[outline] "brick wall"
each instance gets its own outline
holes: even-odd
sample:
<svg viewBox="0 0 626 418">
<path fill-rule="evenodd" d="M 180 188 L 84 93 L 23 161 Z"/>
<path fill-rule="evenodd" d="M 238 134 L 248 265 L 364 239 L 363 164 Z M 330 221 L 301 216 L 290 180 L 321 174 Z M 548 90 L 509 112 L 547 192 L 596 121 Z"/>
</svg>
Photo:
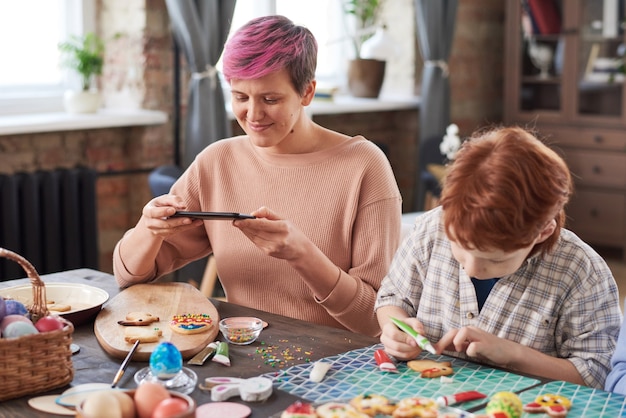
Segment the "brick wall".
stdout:
<svg viewBox="0 0 626 418">
<path fill-rule="evenodd" d="M 152 168 L 173 162 L 173 140 L 171 119 L 166 125 L 151 127 L 139 127 L 0 136 L 0 171 L 5 173 L 74 166 L 80 164 L 96 168 L 100 174 L 97 185 L 100 269 L 110 273 L 112 248 L 125 231 L 136 223 L 146 202 L 151 198 L 147 182 L 147 174 Z M 172 113 L 172 47 L 166 8 L 163 0 L 99 0 L 99 32 L 107 41 L 105 72 L 100 83 L 109 101 L 120 99 L 120 94 L 130 91 L 142 107 Z M 452 120 L 459 124 L 464 135 L 485 124 L 500 121 L 502 113 L 502 57 L 504 6 L 502 0 L 460 0 L 454 42 L 450 61 L 452 102 Z M 403 196 L 405 210 L 409 210 L 413 197 L 415 149 L 417 134 L 417 118 L 413 110 L 372 114 L 320 115 L 314 119 L 324 126 L 350 135 L 361 134 L 373 141 L 388 144 L 389 156 Z"/>
</svg>

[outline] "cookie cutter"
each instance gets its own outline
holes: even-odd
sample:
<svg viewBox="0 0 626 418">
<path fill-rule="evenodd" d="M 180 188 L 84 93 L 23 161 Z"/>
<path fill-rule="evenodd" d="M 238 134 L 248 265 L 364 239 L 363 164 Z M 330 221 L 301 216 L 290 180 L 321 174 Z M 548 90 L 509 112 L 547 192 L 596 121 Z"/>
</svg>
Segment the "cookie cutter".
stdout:
<svg viewBox="0 0 626 418">
<path fill-rule="evenodd" d="M 256 377 L 245 379 L 229 377 L 209 377 L 205 379 L 204 384 L 199 385 L 200 390 L 211 390 L 211 401 L 224 401 L 235 396 L 239 396 L 243 401 L 250 402 L 260 402 L 266 400 L 271 396 L 273 389 L 273 384 L 272 380 L 264 377 Z"/>
</svg>

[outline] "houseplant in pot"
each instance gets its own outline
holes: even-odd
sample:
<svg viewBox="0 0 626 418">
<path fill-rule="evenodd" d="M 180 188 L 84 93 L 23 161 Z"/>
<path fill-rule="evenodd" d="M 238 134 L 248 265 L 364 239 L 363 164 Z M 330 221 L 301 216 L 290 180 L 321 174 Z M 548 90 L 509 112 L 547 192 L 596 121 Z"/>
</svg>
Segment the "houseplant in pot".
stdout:
<svg viewBox="0 0 626 418">
<path fill-rule="evenodd" d="M 384 77 L 386 62 L 378 59 L 363 57 L 362 54 L 363 45 L 371 38 L 375 31 L 379 12 L 383 0 L 343 0 L 343 10 L 346 15 L 354 17 L 355 21 L 354 25 L 355 29 L 352 38 L 355 56 L 349 63 L 348 72 L 348 87 L 351 94 L 356 97 L 365 97 L 376 98 L 380 93 Z"/>
<path fill-rule="evenodd" d="M 71 113 L 93 113 L 97 111 L 100 106 L 101 100 L 100 94 L 97 89 L 93 87 L 94 77 L 102 74 L 104 59 L 104 43 L 98 36 L 93 33 L 88 33 L 83 36 L 73 36 L 67 41 L 59 44 L 59 50 L 62 55 L 61 65 L 76 72 L 80 78 L 81 89 L 77 91 L 75 90 L 67 90 L 64 96 L 64 104 L 67 111 Z"/>
</svg>

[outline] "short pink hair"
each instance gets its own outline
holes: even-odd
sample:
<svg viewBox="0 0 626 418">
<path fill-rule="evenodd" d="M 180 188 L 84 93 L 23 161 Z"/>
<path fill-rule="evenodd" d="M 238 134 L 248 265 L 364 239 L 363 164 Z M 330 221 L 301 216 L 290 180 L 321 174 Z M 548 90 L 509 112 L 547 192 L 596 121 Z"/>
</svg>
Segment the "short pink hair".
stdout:
<svg viewBox="0 0 626 418">
<path fill-rule="evenodd" d="M 223 56 L 223 74 L 228 83 L 233 79 L 256 79 L 285 68 L 289 72 L 294 87 L 299 94 L 303 95 L 308 84 L 315 79 L 315 72 L 317 60 L 317 43 L 312 33 L 305 27 L 296 25 L 290 20 L 283 16 L 276 15 L 259 17 L 250 21 L 239 29 L 225 45 Z"/>
</svg>

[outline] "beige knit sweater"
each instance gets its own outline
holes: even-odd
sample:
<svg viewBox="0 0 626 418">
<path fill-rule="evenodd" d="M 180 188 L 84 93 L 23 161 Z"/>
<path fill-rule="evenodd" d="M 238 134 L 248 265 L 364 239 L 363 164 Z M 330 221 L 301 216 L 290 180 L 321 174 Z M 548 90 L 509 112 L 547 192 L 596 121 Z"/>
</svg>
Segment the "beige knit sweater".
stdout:
<svg viewBox="0 0 626 418">
<path fill-rule="evenodd" d="M 163 244 L 151 274 L 139 277 L 127 271 L 120 257 L 119 242 L 114 254 L 114 270 L 119 282 L 126 285 L 153 280 L 211 252 L 215 255 L 219 277 L 229 302 L 326 325 L 343 328 L 369 335 L 378 335 L 380 331 L 373 309 L 377 290 L 389 266 L 400 239 L 401 211 L 401 197 L 389 162 L 377 146 L 359 135 L 327 150 L 305 154 L 273 154 L 264 149 L 253 146 L 245 135 L 215 142 L 198 155 L 195 161 L 172 188 L 172 193 L 182 197 L 191 211 L 223 211 L 249 213 L 264 205 L 296 225 L 343 271 L 334 289 L 324 301 L 317 300 L 298 274 L 286 261 L 265 255 L 229 221 L 206 221 L 196 230 L 168 238 Z"/>
</svg>

